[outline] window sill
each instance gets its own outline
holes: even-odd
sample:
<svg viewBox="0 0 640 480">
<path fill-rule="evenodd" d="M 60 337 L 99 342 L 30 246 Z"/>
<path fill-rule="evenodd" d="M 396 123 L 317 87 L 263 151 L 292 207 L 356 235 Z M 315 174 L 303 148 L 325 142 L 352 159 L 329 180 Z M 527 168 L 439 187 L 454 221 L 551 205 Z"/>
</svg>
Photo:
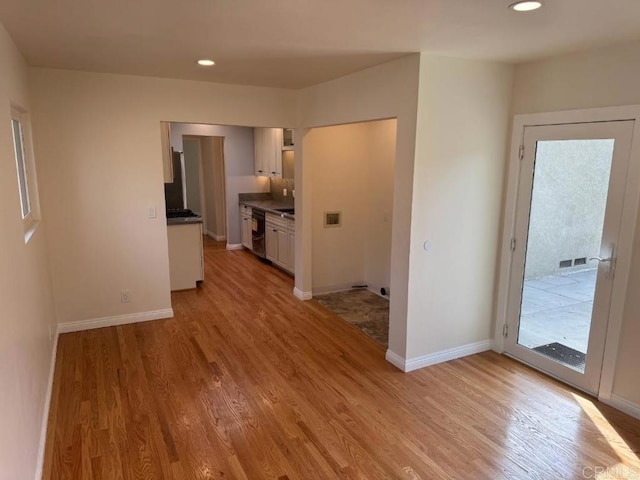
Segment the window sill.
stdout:
<svg viewBox="0 0 640 480">
<path fill-rule="evenodd" d="M 40 223 L 39 221 L 35 220 L 27 224 L 25 224 L 25 229 L 24 238 L 25 244 L 29 244 L 28 243 L 37 229 Z"/>
</svg>

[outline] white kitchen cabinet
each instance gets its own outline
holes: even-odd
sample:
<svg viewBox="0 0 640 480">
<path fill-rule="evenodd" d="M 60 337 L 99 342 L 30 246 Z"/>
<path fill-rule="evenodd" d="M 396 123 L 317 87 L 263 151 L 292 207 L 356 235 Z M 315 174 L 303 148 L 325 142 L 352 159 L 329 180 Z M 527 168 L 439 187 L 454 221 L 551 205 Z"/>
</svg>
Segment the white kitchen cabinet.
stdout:
<svg viewBox="0 0 640 480">
<path fill-rule="evenodd" d="M 279 229 L 277 233 L 278 237 L 278 248 L 277 263 L 283 266 L 288 269 L 290 261 L 289 235 L 287 230 L 283 230 Z"/>
<path fill-rule="evenodd" d="M 255 176 L 282 177 L 282 135 L 283 133 L 281 128 L 265 128 L 255 127 L 254 132 Z"/>
<path fill-rule="evenodd" d="M 271 224 L 267 224 L 265 233 L 266 245 L 266 258 L 273 262 L 278 263 L 279 239 L 278 228 Z"/>
<path fill-rule="evenodd" d="M 252 251 L 252 221 L 253 223 L 252 214 L 252 208 L 245 205 L 241 205 L 241 237 L 242 245 Z"/>
<path fill-rule="evenodd" d="M 202 223 L 184 223 L 186 224 L 170 225 L 167 226 L 170 270 L 170 287 L 172 291 L 190 289 L 197 287 L 197 282 L 204 280 L 204 269 L 203 248 Z"/>
<path fill-rule="evenodd" d="M 288 264 L 292 273 L 295 273 L 295 222 L 291 221 L 291 224 L 292 230 L 289 230 L 288 234 L 289 250 L 289 260 Z"/>
<path fill-rule="evenodd" d="M 295 267 L 295 221 L 280 216 L 266 213 L 266 253 L 267 259 L 290 273 L 294 273 Z"/>
</svg>

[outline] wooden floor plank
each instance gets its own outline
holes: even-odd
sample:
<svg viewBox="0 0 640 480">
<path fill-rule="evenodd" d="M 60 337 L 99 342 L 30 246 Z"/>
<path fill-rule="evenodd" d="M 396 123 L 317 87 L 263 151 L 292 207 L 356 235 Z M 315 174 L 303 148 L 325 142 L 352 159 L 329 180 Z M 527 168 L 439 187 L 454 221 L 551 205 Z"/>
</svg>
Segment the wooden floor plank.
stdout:
<svg viewBox="0 0 640 480">
<path fill-rule="evenodd" d="M 246 251 L 227 251 L 222 243 L 205 240 L 206 280 L 197 290 L 172 293 L 173 319 L 61 335 L 59 341 L 43 476 L 44 480 L 94 479 L 232 479 L 247 480 L 270 479 L 444 479 L 585 478 L 585 474 L 609 469 L 607 478 L 640 478 L 640 422 L 507 358 L 489 351 L 404 375 L 385 361 L 383 347 L 315 302 L 301 302 L 292 295 L 293 282 L 288 275 L 263 263 Z"/>
</svg>

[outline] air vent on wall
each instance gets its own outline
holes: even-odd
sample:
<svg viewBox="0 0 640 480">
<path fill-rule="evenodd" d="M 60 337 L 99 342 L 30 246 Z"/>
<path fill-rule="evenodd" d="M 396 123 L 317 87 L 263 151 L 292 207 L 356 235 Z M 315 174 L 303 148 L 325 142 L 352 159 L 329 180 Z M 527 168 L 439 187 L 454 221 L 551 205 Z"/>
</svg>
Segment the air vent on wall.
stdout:
<svg viewBox="0 0 640 480">
<path fill-rule="evenodd" d="M 572 260 L 563 260 L 559 262 L 559 268 L 567 268 L 572 266 L 573 262 Z"/>
<path fill-rule="evenodd" d="M 341 227 L 341 212 L 324 212 L 324 228 L 337 227 Z"/>
<path fill-rule="evenodd" d="M 587 261 L 587 257 L 584 257 L 580 258 L 574 259 L 573 265 L 576 266 L 582 265 L 586 265 Z"/>
</svg>

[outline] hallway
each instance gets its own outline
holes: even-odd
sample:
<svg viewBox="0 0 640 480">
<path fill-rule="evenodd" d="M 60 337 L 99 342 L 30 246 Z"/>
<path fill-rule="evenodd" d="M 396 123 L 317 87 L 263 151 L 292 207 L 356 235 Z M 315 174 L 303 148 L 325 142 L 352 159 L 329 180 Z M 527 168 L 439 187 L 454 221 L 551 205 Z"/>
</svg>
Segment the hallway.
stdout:
<svg viewBox="0 0 640 480">
<path fill-rule="evenodd" d="M 227 251 L 214 241 L 205 240 L 206 279 L 199 289 L 172 294 L 176 318 L 68 334 L 60 337 L 46 451 L 44 479 L 278 479 L 311 479 L 578 478 L 586 468 L 630 468 L 639 473 L 640 422 L 507 358 L 489 352 L 403 374 L 385 361 L 383 347 L 315 302 L 300 302 L 292 296 L 293 280 L 245 251 Z"/>
</svg>

